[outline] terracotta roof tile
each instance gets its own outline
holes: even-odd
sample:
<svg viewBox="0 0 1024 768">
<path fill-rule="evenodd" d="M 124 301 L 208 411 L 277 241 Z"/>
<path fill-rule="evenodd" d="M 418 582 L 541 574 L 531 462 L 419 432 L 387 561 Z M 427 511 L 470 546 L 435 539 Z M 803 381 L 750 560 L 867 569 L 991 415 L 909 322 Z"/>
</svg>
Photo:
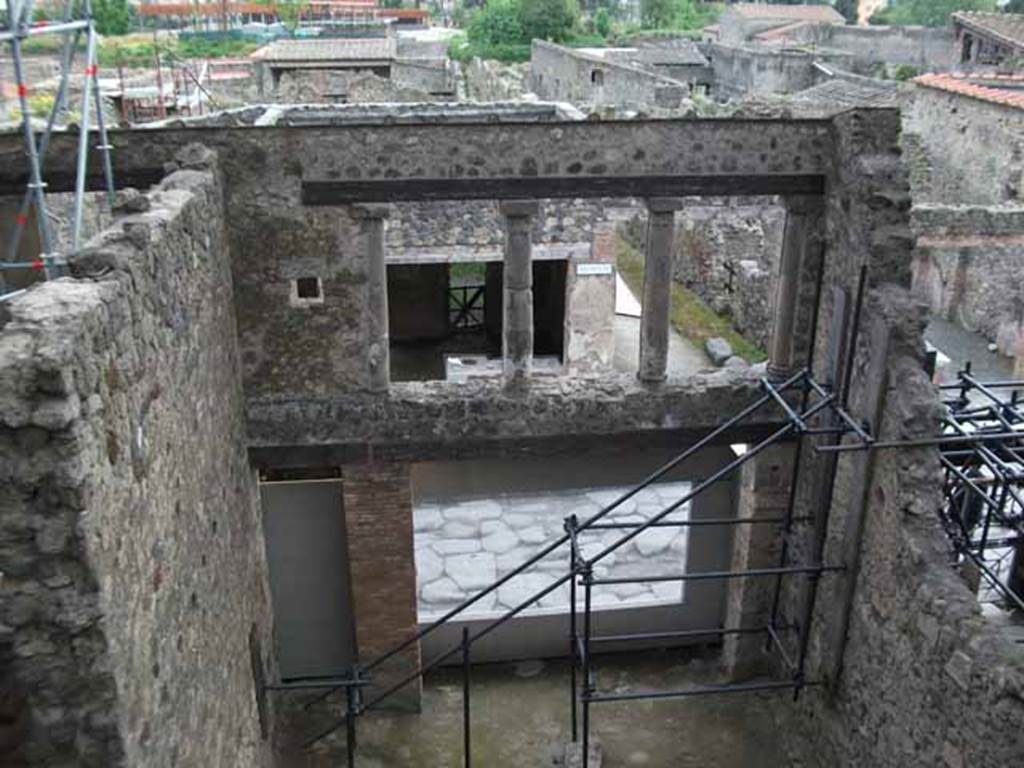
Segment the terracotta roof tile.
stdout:
<svg viewBox="0 0 1024 768">
<path fill-rule="evenodd" d="M 998 88 L 985 85 L 978 85 L 965 75 L 943 74 L 927 74 L 913 79 L 915 84 L 1000 105 L 1024 110 L 1024 91 L 1018 91 Z"/>
</svg>

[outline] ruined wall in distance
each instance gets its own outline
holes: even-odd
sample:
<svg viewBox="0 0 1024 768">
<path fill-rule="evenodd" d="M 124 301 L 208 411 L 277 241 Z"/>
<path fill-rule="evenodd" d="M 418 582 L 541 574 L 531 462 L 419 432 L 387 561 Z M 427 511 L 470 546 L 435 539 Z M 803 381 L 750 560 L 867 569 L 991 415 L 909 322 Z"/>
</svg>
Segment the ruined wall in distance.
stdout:
<svg viewBox="0 0 1024 768">
<path fill-rule="evenodd" d="M 716 99 L 740 98 L 748 94 L 787 94 L 808 89 L 816 83 L 813 55 L 801 52 L 781 51 L 736 45 L 710 44 L 706 53 L 711 63 L 714 74 L 714 83 L 712 92 Z"/>
<path fill-rule="evenodd" d="M 914 272 L 914 292 L 929 305 L 930 311 L 972 331 L 980 333 L 996 344 L 1000 353 L 1011 357 L 1017 354 L 1024 335 L 1024 206 L 949 206 L 925 204 L 914 206 L 914 226 L 918 236 Z"/>
<path fill-rule="evenodd" d="M 529 88 L 543 100 L 566 101 L 577 104 L 606 105 L 632 109 L 656 107 L 670 109 L 679 107 L 689 94 L 689 85 L 636 67 L 614 62 L 602 57 L 591 55 L 541 40 L 536 40 L 532 43 Z"/>
<path fill-rule="evenodd" d="M 270 655 L 270 620 L 256 483 L 246 455 L 241 382 L 219 177 L 211 154 L 194 146 L 179 156 L 186 168 L 173 173 L 73 259 L 73 277 L 41 284 L 9 304 L 10 318 L 0 332 L 0 505 L 3 509 L 0 567 L 5 576 L 0 599 L 0 654 L 19 713 L 14 754 L 0 755 L 4 765 L 151 766 L 193 765 L 256 766 L 269 764 L 269 741 L 261 731 L 249 644 Z"/>
<path fill-rule="evenodd" d="M 1016 108 L 988 102 L 917 85 L 911 105 L 904 118 L 906 132 L 917 137 L 927 162 L 927 172 L 920 173 L 920 183 L 915 185 L 915 203 L 937 203 L 990 205 L 1018 202 L 1024 197 L 1024 112 Z"/>
</svg>

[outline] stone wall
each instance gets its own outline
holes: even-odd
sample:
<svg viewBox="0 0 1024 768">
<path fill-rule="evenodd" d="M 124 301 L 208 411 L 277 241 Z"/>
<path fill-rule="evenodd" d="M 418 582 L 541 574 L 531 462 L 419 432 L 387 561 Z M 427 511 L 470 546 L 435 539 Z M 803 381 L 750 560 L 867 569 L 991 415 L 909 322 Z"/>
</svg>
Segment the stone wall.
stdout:
<svg viewBox="0 0 1024 768">
<path fill-rule="evenodd" d="M 1024 338 L 1024 207 L 949 206 L 925 204 L 914 208 L 914 223 L 917 234 L 917 253 L 914 264 L 914 291 L 929 307 L 932 313 L 946 318 L 969 330 L 980 333 L 997 345 L 1000 353 L 1012 357 L 1018 355 Z"/>
<path fill-rule="evenodd" d="M 389 263 L 476 261 L 502 260 L 504 248 L 504 216 L 499 212 L 497 200 L 479 201 L 462 201 L 399 203 L 393 207 L 386 234 Z M 638 206 L 634 199 L 570 199 L 540 199 L 540 211 L 533 221 L 532 241 L 535 247 L 534 258 L 562 258 L 586 254 L 596 231 L 609 224 L 627 219 Z"/>
<path fill-rule="evenodd" d="M 1019 760 L 1021 728 L 1024 724 L 1024 652 L 996 627 L 987 624 L 972 593 L 950 565 L 948 545 L 936 514 L 941 502 L 941 471 L 934 447 L 845 456 L 839 463 L 824 561 L 847 566 L 847 573 L 824 577 L 816 605 L 807 677 L 828 682 L 827 687 L 806 690 L 787 724 L 796 730 L 790 746 L 807 764 L 959 768 L 1010 765 Z M 938 397 L 923 369 L 922 336 L 926 315 L 904 290 L 889 286 L 872 294 L 867 305 L 851 399 L 854 414 L 876 413 L 875 430 L 883 439 L 912 439 L 932 434 L 940 412 Z"/>
<path fill-rule="evenodd" d="M 591 179 L 600 184 L 611 177 L 726 176 L 730 178 L 793 176 L 819 178 L 830 166 L 834 130 L 826 121 L 692 121 L 566 122 L 444 124 L 443 116 L 415 125 L 314 124 L 300 127 L 219 128 L 215 127 L 171 128 L 113 134 L 118 178 L 144 178 L 159 171 L 183 144 L 198 139 L 218 150 L 227 178 L 225 204 L 245 390 L 252 399 L 335 402 L 348 392 L 359 398 L 369 385 L 367 245 L 347 207 L 303 205 L 303 185 L 311 180 L 442 179 L 543 180 L 548 177 Z M 21 145 L 5 138 L 0 146 L 0 182 L 24 188 L 13 158 L 21 156 Z M 68 137 L 54 135 L 49 163 L 55 179 L 72 170 L 74 157 Z M 323 301 L 293 301 L 294 279 L 319 277 Z"/>
<path fill-rule="evenodd" d="M 1018 109 L 917 85 L 912 104 L 905 116 L 905 130 L 915 136 L 927 160 L 927 171 L 920 173 L 915 187 L 915 202 L 990 205 L 1020 201 L 1024 196 L 1024 112 Z"/>
<path fill-rule="evenodd" d="M 824 44 L 833 48 L 837 48 L 853 55 L 857 61 L 867 64 L 880 63 L 897 66 L 906 65 L 929 71 L 946 71 L 952 66 L 954 59 L 954 43 L 952 33 L 948 28 L 855 26 L 849 25 L 832 25 L 827 28 L 827 40 Z"/>
<path fill-rule="evenodd" d="M 425 87 L 426 79 L 419 68 L 405 67 L 403 72 L 417 75 L 412 83 L 398 77 L 397 67 L 392 66 L 387 76 L 373 69 L 298 69 L 283 71 L 276 82 L 272 93 L 266 94 L 263 100 L 287 104 L 302 103 L 364 103 L 387 102 L 418 102 L 429 101 L 434 92 Z M 446 71 L 442 66 L 434 79 L 444 82 L 446 78 Z"/>
<path fill-rule="evenodd" d="M 532 44 L 529 88 L 542 99 L 592 105 L 605 105 L 631 109 L 644 108 L 657 108 L 672 109 L 682 106 L 690 91 L 687 84 L 626 64 L 613 62 L 603 57 L 585 53 L 536 39 Z"/>
<path fill-rule="evenodd" d="M 816 84 L 816 75 L 813 65 L 815 58 L 812 54 L 794 51 L 783 51 L 736 45 L 710 44 L 706 52 L 714 73 L 713 95 L 718 99 L 739 98 L 748 94 L 787 94 L 804 90 Z"/>
<path fill-rule="evenodd" d="M 269 657 L 270 620 L 256 483 L 247 461 L 230 273 L 218 172 L 206 152 L 196 148 L 180 155 L 182 165 L 105 232 L 74 260 L 74 275 L 38 286 L 9 304 L 10 319 L 0 333 L 0 494 L 4 511 L 0 566 L 4 575 L 0 603 L 0 656 L 18 713 L 13 754 L 0 755 L 5 765 L 155 766 L 194 765 L 256 766 L 269 764 L 269 742 L 261 727 L 249 648 L 257 646 Z"/>
<path fill-rule="evenodd" d="M 646 434 L 652 438 L 662 431 L 682 430 L 697 433 L 719 424 L 722 414 L 735 412 L 755 398 L 758 391 L 757 375 L 745 369 L 728 369 L 670 382 L 655 391 L 644 387 L 631 375 L 568 378 L 538 377 L 527 393 L 509 393 L 497 379 L 478 378 L 462 383 L 436 381 L 393 383 L 386 397 L 353 394 L 334 398 L 251 398 L 249 408 L 249 435 L 256 454 L 269 461 L 306 465 L 372 455 L 405 459 L 487 454 L 500 444 L 514 445 L 516 441 L 586 435 Z M 276 450 L 273 446 L 294 446 L 296 451 Z M 766 413 L 765 419 L 773 424 L 776 418 Z"/>
<path fill-rule="evenodd" d="M 871 69 L 883 64 L 892 67 L 903 65 L 911 66 L 926 71 L 948 71 L 954 60 L 954 41 L 951 29 L 913 26 L 894 27 L 814 24 L 802 26 L 791 33 L 790 40 L 826 49 L 822 53 L 827 56 L 831 53 L 839 52 L 848 55 L 856 69 Z"/>
<path fill-rule="evenodd" d="M 529 64 L 508 64 L 474 57 L 472 60 L 458 67 L 459 89 L 460 100 L 465 100 L 481 102 L 516 100 L 521 98 L 527 89 L 526 83 L 529 71 Z"/>
<path fill-rule="evenodd" d="M 777 200 L 770 198 L 698 198 L 687 202 L 677 215 L 673 278 L 697 293 L 717 312 L 728 314 L 737 330 L 762 349 L 767 349 L 771 331 L 771 312 L 772 292 L 778 272 L 786 212 Z"/>
</svg>

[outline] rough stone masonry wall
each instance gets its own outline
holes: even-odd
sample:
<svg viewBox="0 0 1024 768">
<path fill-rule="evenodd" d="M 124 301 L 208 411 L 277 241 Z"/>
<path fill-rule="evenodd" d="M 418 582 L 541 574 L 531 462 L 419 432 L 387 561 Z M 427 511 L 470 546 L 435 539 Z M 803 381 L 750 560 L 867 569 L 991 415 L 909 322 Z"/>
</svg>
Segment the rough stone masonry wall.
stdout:
<svg viewBox="0 0 1024 768">
<path fill-rule="evenodd" d="M 945 541 L 935 514 L 941 485 L 935 452 L 924 449 L 847 456 L 839 460 L 823 561 L 848 567 L 847 572 L 822 576 L 810 638 L 807 679 L 830 684 L 805 690 L 785 726 L 794 729 L 793 748 L 808 765 L 850 765 L 888 767 L 1009 765 L 1018 760 L 1022 715 L 1021 653 L 983 622 L 973 599 L 950 567 Z M 936 428 L 938 399 L 922 367 L 924 312 L 909 297 L 913 241 L 909 224 L 910 195 L 898 148 L 900 116 L 891 109 L 840 116 L 834 185 L 828 208 L 828 246 L 814 365 L 820 382 L 830 378 L 829 336 L 837 322 L 850 319 L 861 265 L 868 266 L 868 294 L 855 364 L 850 409 L 856 418 L 869 418 L 873 431 L 884 439 L 931 435 Z M 805 449 L 796 509 L 798 515 L 820 514 L 827 506 L 823 497 L 826 457 Z M 793 577 L 783 592 L 783 624 L 802 620 L 811 581 Z M 792 562 L 808 562 L 814 545 L 810 530 L 798 528 L 790 538 Z M 847 291 L 847 312 L 837 311 L 837 291 Z M 856 523 L 863 499 L 863 535 Z M 845 612 L 847 594 L 852 594 L 852 610 Z M 883 388 L 876 407 L 873 389 Z"/>
<path fill-rule="evenodd" d="M 867 768 L 917 768 L 1016 765 L 1020 760 L 1024 710 L 1024 650 L 983 618 L 975 597 L 950 565 L 949 547 L 936 513 L 941 501 L 941 472 L 934 447 L 847 456 L 839 461 L 825 561 L 856 568 L 849 575 L 824 577 L 816 605 L 809 655 L 808 679 L 829 681 L 829 687 L 808 689 L 792 711 L 788 725 L 796 729 L 791 745 L 807 765 L 855 765 Z M 881 417 L 874 428 L 883 440 L 915 439 L 933 434 L 940 412 L 938 397 L 923 369 L 922 335 L 927 314 L 903 289 L 889 286 L 871 294 L 865 316 L 870 319 L 859 347 L 850 406 L 859 414 L 872 398 L 872 390 L 882 385 Z M 851 535 L 860 487 L 865 487 L 866 509 L 858 553 Z M 842 621 L 847 578 L 854 579 L 849 624 L 844 638 Z M 836 679 L 836 658 L 841 640 L 846 647 Z"/>
<path fill-rule="evenodd" d="M 644 108 L 678 108 L 689 94 L 688 84 L 637 68 L 540 40 L 535 40 L 532 45 L 529 84 L 530 90 L 544 100 L 565 101 L 578 104 L 605 105 L 631 109 Z"/>
<path fill-rule="evenodd" d="M 810 54 L 799 52 L 780 51 L 743 46 L 711 44 L 706 54 L 711 62 L 714 74 L 713 96 L 718 99 L 740 98 L 748 94 L 786 94 L 804 90 L 815 84 L 814 57 Z"/>
<path fill-rule="evenodd" d="M 738 331 L 762 349 L 767 349 L 772 327 L 770 312 L 785 223 L 785 211 L 775 198 L 702 198 L 688 201 L 677 215 L 673 278 L 697 293 L 717 311 L 727 313 Z M 734 268 L 734 274 L 730 280 L 727 266 Z"/>
<path fill-rule="evenodd" d="M 255 766 L 268 764 L 268 741 L 261 733 L 250 655 L 250 637 L 270 651 L 268 598 L 256 484 L 246 457 L 241 384 L 219 177 L 209 154 L 196 148 L 179 156 L 186 167 L 171 174 L 136 206 L 150 209 L 121 217 L 74 259 L 74 275 L 40 285 L 10 304 L 10 320 L 0 332 L 0 503 L 4 511 L 0 533 L 0 668 L 5 669 L 8 713 L 16 714 L 14 754 L 0 755 L 4 765 L 149 766 Z"/>
<path fill-rule="evenodd" d="M 236 128 L 201 127 L 122 132 L 113 137 L 118 178 L 149 177 L 185 143 L 198 140 L 217 150 L 228 182 L 224 193 L 246 396 L 255 399 L 330 399 L 363 392 L 368 385 L 368 286 L 366 276 L 366 244 L 346 206 L 310 206 L 302 203 L 303 181 L 329 180 L 476 179 L 571 177 L 598 182 L 613 176 L 706 176 L 813 175 L 825 172 L 833 149 L 833 128 L 825 121 L 739 120 L 672 120 L 584 122 L 485 123 L 479 120 L 471 125 L 428 122 L 419 124 Z M 0 137 L 0 175 L 0 184 L 22 189 L 20 143 Z M 289 303 L 292 278 L 320 275 L 324 290 L 324 303 L 296 309 Z M 55 135 L 49 157 L 55 179 L 73 173 L 74 150 L 69 137 Z"/>
<path fill-rule="evenodd" d="M 915 185 L 915 203 L 935 203 L 989 205 L 1018 202 L 1024 197 L 1024 111 L 917 85 L 911 105 L 905 116 L 905 129 L 921 146 L 927 161 L 927 167 Z"/>
<path fill-rule="evenodd" d="M 1000 353 L 1012 357 L 1019 354 L 1024 338 L 1024 206 L 950 206 L 925 204 L 914 207 L 914 227 L 917 234 L 917 251 L 914 263 L 914 292 L 927 303 L 932 313 L 946 318 L 969 330 L 980 333 L 997 345 Z"/>
</svg>

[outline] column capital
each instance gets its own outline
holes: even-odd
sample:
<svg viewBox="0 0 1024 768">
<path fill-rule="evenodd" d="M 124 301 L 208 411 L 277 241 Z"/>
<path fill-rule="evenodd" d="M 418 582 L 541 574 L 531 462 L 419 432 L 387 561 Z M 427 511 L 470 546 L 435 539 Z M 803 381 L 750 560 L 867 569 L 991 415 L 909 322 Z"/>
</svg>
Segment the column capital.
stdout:
<svg viewBox="0 0 1024 768">
<path fill-rule="evenodd" d="M 654 213 L 668 213 L 680 210 L 683 206 L 683 202 L 682 198 L 668 197 L 655 197 L 653 198 L 646 198 L 644 201 L 649 212 Z"/>
<path fill-rule="evenodd" d="M 509 218 L 529 217 L 536 216 L 539 212 L 540 208 L 539 201 L 532 199 L 513 199 L 499 201 L 499 209 L 502 214 Z"/>
<path fill-rule="evenodd" d="M 354 218 L 361 220 L 383 219 L 387 219 L 391 216 L 392 210 L 391 204 L 385 203 L 365 203 L 361 204 L 356 204 L 351 206 L 351 212 Z"/>
</svg>

